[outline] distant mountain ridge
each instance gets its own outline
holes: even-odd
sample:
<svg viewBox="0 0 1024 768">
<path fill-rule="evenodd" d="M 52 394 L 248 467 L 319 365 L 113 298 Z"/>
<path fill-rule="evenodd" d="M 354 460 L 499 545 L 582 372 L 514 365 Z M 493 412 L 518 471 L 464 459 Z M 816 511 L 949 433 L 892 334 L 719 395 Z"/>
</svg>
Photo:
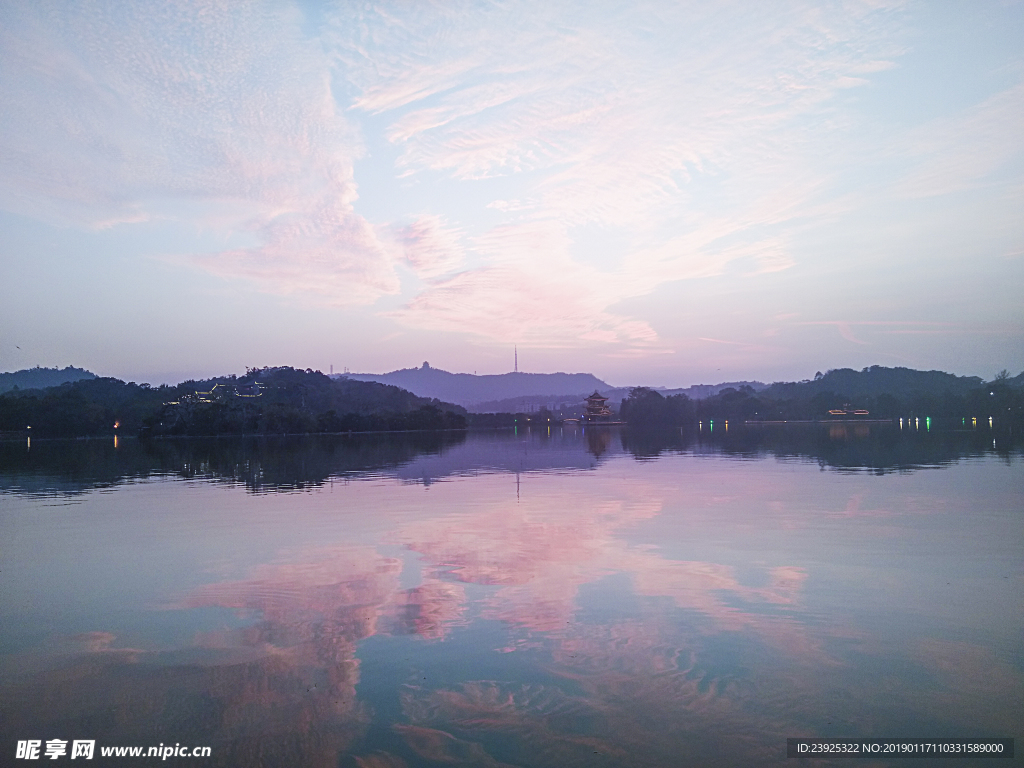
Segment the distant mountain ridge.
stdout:
<svg viewBox="0 0 1024 768">
<path fill-rule="evenodd" d="M 607 391 L 613 388 L 590 373 L 555 373 L 545 374 L 514 372 L 494 375 L 480 375 L 449 372 L 431 367 L 425 362 L 422 367 L 397 370 L 383 374 L 335 374 L 334 378 L 346 378 L 357 381 L 382 383 L 400 387 L 423 397 L 433 398 L 470 408 L 480 403 L 506 400 L 519 397 L 539 396 L 562 397 L 589 394 L 595 390 Z"/>
<path fill-rule="evenodd" d="M 422 397 L 435 398 L 460 405 L 472 412 L 504 412 L 533 411 L 543 406 L 555 409 L 561 404 L 578 403 L 595 390 L 606 396 L 614 408 L 627 397 L 632 387 L 614 387 L 590 373 L 553 373 L 547 374 L 514 372 L 492 375 L 454 373 L 431 367 L 425 362 L 422 367 L 402 369 L 383 374 L 334 374 L 334 378 L 388 384 L 401 387 Z M 710 397 L 728 388 L 750 387 L 756 391 L 764 390 L 768 385 L 758 381 L 742 381 L 713 384 L 701 384 L 683 388 L 654 388 L 665 396 L 683 394 L 693 399 Z"/>
<path fill-rule="evenodd" d="M 68 366 L 63 369 L 38 367 L 6 373 L 0 373 L 0 393 L 10 391 L 16 388 L 21 389 L 42 389 L 61 385 L 65 383 L 98 378 L 96 374 L 84 369 Z"/>
<path fill-rule="evenodd" d="M 544 407 L 554 410 L 571 409 L 581 404 L 584 397 L 596 390 L 609 399 L 609 404 L 616 409 L 634 387 L 614 387 L 588 373 L 527 374 L 518 372 L 495 375 L 452 373 L 425 364 L 419 368 L 402 369 L 383 374 L 336 374 L 335 378 L 382 383 L 401 387 L 421 397 L 435 398 L 460 405 L 472 412 L 532 412 Z M 682 388 L 650 387 L 664 397 L 683 395 L 692 400 L 704 400 L 732 390 L 748 390 L 770 400 L 799 399 L 828 394 L 846 398 L 869 397 L 897 393 L 941 396 L 947 393 L 962 397 L 986 383 L 977 376 L 960 376 L 940 371 L 922 371 L 900 367 L 871 366 L 858 371 L 850 368 L 833 369 L 803 381 L 766 384 L 759 381 L 741 381 L 694 385 Z M 1024 373 L 1014 377 L 1003 374 L 1006 386 L 1020 388 L 1024 382 Z"/>
</svg>

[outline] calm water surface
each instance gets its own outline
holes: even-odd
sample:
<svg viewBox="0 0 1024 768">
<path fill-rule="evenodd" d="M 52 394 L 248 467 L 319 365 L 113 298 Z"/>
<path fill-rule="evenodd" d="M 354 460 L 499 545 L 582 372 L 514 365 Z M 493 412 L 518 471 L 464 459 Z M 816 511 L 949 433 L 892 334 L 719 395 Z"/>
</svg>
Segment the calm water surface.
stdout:
<svg viewBox="0 0 1024 768">
<path fill-rule="evenodd" d="M 648 766 L 787 765 L 786 737 L 1016 737 L 1019 755 L 1024 719 L 1024 479 L 1020 441 L 986 431 L 921 434 L 876 426 L 737 430 L 716 436 L 636 435 L 612 429 L 522 433 L 191 441 L 53 441 L 0 443 L 0 764 L 14 764 L 17 739 L 94 739 L 98 745 L 210 745 L 211 759 L 168 761 L 198 765 L 407 766 Z M 917 760 L 912 765 L 1020 765 L 1020 761 Z"/>
</svg>

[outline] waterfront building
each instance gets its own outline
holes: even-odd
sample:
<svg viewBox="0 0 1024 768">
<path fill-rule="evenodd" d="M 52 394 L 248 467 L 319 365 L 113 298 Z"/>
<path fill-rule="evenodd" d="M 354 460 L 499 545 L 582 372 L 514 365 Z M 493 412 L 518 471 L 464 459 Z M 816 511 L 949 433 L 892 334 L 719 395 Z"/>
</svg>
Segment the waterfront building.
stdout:
<svg viewBox="0 0 1024 768">
<path fill-rule="evenodd" d="M 594 393 L 586 398 L 587 405 L 584 412 L 582 420 L 585 423 L 599 423 L 610 422 L 612 418 L 612 413 L 607 404 L 608 399 L 595 390 Z"/>
</svg>

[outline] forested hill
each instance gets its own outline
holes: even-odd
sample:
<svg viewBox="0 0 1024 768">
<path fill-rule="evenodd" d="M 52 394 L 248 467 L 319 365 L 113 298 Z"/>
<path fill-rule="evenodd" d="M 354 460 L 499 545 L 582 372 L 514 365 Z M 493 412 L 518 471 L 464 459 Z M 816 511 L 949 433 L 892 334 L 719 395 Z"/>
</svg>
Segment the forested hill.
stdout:
<svg viewBox="0 0 1024 768">
<path fill-rule="evenodd" d="M 978 377 L 959 376 L 939 371 L 921 371 L 901 367 L 891 368 L 872 366 L 858 371 L 846 368 L 816 374 L 814 379 L 801 382 L 780 382 L 772 384 L 760 393 L 765 397 L 773 399 L 804 398 L 812 397 L 820 393 L 833 393 L 837 395 L 852 397 L 876 397 L 883 394 L 899 396 L 920 395 L 942 396 L 947 394 L 963 396 L 981 387 L 985 380 Z"/>
<path fill-rule="evenodd" d="M 252 369 L 242 376 L 227 376 L 154 388 L 109 378 L 94 378 L 40 390 L 17 390 L 0 395 L 0 432 L 25 433 L 30 426 L 32 435 L 62 437 L 114 434 L 116 422 L 118 434 L 187 435 L 260 434 L 464 428 L 464 410 L 458 406 L 418 396 L 394 386 L 345 380 L 335 381 L 320 372 L 283 368 Z"/>
<path fill-rule="evenodd" d="M 370 381 L 398 386 L 425 397 L 437 398 L 467 407 L 487 401 L 496 401 L 525 396 L 544 396 L 585 395 L 597 390 L 604 391 L 610 389 L 609 385 L 589 373 L 563 373 L 537 374 L 516 372 L 496 375 L 480 375 L 450 372 L 434 368 L 425 363 L 419 368 L 402 369 L 383 374 L 348 374 L 338 377 L 356 381 Z"/>
<path fill-rule="evenodd" d="M 57 386 L 65 383 L 88 379 L 93 379 L 97 378 L 96 374 L 86 370 L 69 366 L 63 369 L 53 368 L 43 368 L 37 367 L 30 369 L 26 369 L 8 373 L 0 373 L 0 394 L 15 389 L 39 389 Z"/>
<path fill-rule="evenodd" d="M 645 426 L 663 425 L 680 426 L 706 420 L 760 421 L 819 420 L 851 416 L 885 420 L 903 418 L 939 418 L 965 425 L 992 420 L 1000 429 L 1024 423 L 1024 390 L 1017 383 L 1022 377 L 1011 377 L 1004 371 L 988 382 L 976 377 L 961 377 L 937 371 L 916 371 L 904 368 L 885 368 L 877 366 L 858 371 L 838 369 L 801 382 L 776 383 L 758 392 L 750 387 L 728 388 L 711 397 L 693 400 L 682 395 L 665 396 L 648 388 L 634 388 L 621 406 L 620 416 L 632 425 Z"/>
</svg>

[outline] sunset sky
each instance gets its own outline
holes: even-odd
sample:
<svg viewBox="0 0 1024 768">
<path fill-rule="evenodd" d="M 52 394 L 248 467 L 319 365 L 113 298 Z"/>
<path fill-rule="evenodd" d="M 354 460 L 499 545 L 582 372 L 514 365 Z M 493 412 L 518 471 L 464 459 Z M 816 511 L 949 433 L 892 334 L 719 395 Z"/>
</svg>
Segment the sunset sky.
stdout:
<svg viewBox="0 0 1024 768">
<path fill-rule="evenodd" d="M 91 2 L 4 0 L 0 13 L 0 370 L 71 364 L 128 380 L 160 383 L 276 365 L 377 373 L 422 364 L 457 372 L 501 373 L 512 369 L 517 344 L 520 371 L 589 371 L 610 383 L 676 386 L 740 379 L 793 380 L 835 367 L 901 366 L 983 376 L 1024 370 L 1024 5 L 1013 1 L 675 2 Z"/>
</svg>

